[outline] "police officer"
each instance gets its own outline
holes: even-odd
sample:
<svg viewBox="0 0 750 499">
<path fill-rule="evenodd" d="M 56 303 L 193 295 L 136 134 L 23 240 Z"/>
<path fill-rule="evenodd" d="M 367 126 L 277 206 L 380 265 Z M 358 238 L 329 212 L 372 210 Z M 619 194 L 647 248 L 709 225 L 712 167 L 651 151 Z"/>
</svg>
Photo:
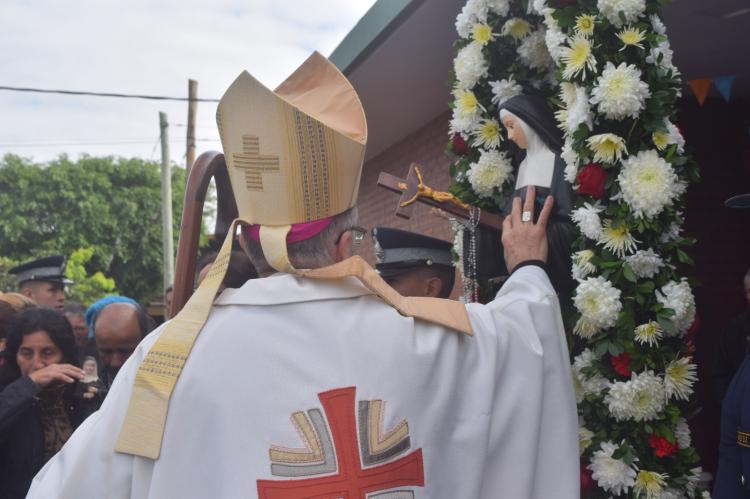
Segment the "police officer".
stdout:
<svg viewBox="0 0 750 499">
<path fill-rule="evenodd" d="M 713 492 L 713 499 L 750 499 L 750 358 L 746 358 L 739 368 L 731 382 L 722 403 L 722 411 L 719 450 L 719 465 Z M 725 204 L 732 208 L 750 208 L 750 194 L 745 194 L 728 199 Z"/>
<path fill-rule="evenodd" d="M 61 313 L 64 311 L 65 285 L 74 283 L 64 276 L 66 259 L 63 255 L 53 255 L 28 262 L 10 269 L 8 273 L 15 276 L 18 281 L 19 292 L 32 300 L 40 307 L 51 308 Z"/>
<path fill-rule="evenodd" d="M 415 296 L 449 298 L 454 285 L 455 271 L 451 250 L 451 243 L 438 239 L 402 230 L 382 227 L 375 227 L 372 232 L 377 260 L 376 269 L 387 283 L 403 296 Z"/>
</svg>

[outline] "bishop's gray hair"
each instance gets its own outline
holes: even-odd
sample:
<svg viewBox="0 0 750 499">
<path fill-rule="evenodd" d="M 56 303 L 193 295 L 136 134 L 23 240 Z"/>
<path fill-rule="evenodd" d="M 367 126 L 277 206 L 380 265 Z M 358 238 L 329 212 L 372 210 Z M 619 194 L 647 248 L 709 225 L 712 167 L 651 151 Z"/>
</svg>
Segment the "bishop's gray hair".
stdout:
<svg viewBox="0 0 750 499">
<path fill-rule="evenodd" d="M 316 235 L 304 241 L 293 243 L 287 245 L 289 260 L 296 269 L 312 269 L 324 267 L 335 263 L 333 257 L 337 240 L 341 233 L 357 224 L 358 214 L 357 207 L 353 208 L 334 216 L 332 221 L 326 228 Z M 268 263 L 262 251 L 261 243 L 250 238 L 244 230 L 242 234 L 245 244 L 245 249 L 259 276 L 264 277 L 276 272 Z"/>
</svg>

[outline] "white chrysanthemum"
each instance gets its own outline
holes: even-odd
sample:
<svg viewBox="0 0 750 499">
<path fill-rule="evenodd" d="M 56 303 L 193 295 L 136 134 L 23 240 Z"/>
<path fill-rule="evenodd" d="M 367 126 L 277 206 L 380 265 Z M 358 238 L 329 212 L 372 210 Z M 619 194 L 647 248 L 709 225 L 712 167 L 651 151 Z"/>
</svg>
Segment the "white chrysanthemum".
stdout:
<svg viewBox="0 0 750 499">
<path fill-rule="evenodd" d="M 491 151 L 482 151 L 478 161 L 470 165 L 467 176 L 472 188 L 477 195 L 481 197 L 490 197 L 496 188 L 501 188 L 503 184 L 509 177 L 513 170 L 512 165 L 505 152 Z"/>
<path fill-rule="evenodd" d="M 625 258 L 625 261 L 630 265 L 637 278 L 651 278 L 655 276 L 664 265 L 663 259 L 650 248 L 646 250 L 638 250 L 636 253 Z"/>
<path fill-rule="evenodd" d="M 577 179 L 579 158 L 573 146 L 572 138 L 566 137 L 561 153 L 561 157 L 566 165 L 564 171 L 565 180 L 571 184 L 575 184 Z"/>
<path fill-rule="evenodd" d="M 650 22 L 655 33 L 661 35 L 666 35 L 666 27 L 661 20 L 657 14 L 653 14 L 649 16 Z"/>
<path fill-rule="evenodd" d="M 660 236 L 659 241 L 663 244 L 675 241 L 681 237 L 680 234 L 682 230 L 681 225 L 678 223 L 673 222 Z"/>
<path fill-rule="evenodd" d="M 499 16 L 504 17 L 508 15 L 510 7 L 510 0 L 486 0 L 486 4 L 488 9 Z"/>
<path fill-rule="evenodd" d="M 616 67 L 611 62 L 607 62 L 605 68 L 599 77 L 592 92 L 591 103 L 597 105 L 600 112 L 610 119 L 622 119 L 628 116 L 636 119 L 645 105 L 645 101 L 651 94 L 648 84 L 641 80 L 641 72 L 636 66 L 623 63 Z"/>
<path fill-rule="evenodd" d="M 594 251 L 587 249 L 576 252 L 572 255 L 572 275 L 575 280 L 579 281 L 596 272 L 596 266 L 589 262 L 594 255 Z"/>
<path fill-rule="evenodd" d="M 473 130 L 478 122 L 480 117 L 480 113 L 475 113 L 472 115 L 466 115 L 460 112 L 458 108 L 454 107 L 452 119 L 449 124 L 449 136 L 451 136 L 455 133 L 459 133 L 464 139 L 468 139 L 469 135 Z"/>
<path fill-rule="evenodd" d="M 669 119 L 665 118 L 664 123 L 667 129 L 668 139 L 668 144 L 677 144 L 677 150 L 681 155 L 684 151 L 685 140 L 684 138 L 676 125 L 673 124 Z"/>
<path fill-rule="evenodd" d="M 621 160 L 622 156 L 627 153 L 625 141 L 620 137 L 611 133 L 604 133 L 590 136 L 586 141 L 588 145 L 594 153 L 594 162 L 611 163 Z"/>
<path fill-rule="evenodd" d="M 522 87 L 516 83 L 516 82 L 511 76 L 507 79 L 503 79 L 499 81 L 494 81 L 489 83 L 493 96 L 491 101 L 499 106 L 512 97 L 519 95 L 523 92 Z"/>
<path fill-rule="evenodd" d="M 546 26 L 545 41 L 548 50 L 551 56 L 557 64 L 560 60 L 564 53 L 563 47 L 567 40 L 567 38 L 560 28 L 557 22 L 551 14 L 552 13 L 546 13 L 544 17 Z"/>
<path fill-rule="evenodd" d="M 668 398 L 675 398 L 681 400 L 688 400 L 693 391 L 693 385 L 697 380 L 696 365 L 690 362 L 690 357 L 684 357 L 669 363 L 665 369 L 665 377 L 664 381 L 666 394 Z"/>
<path fill-rule="evenodd" d="M 624 160 L 622 169 L 617 179 L 620 186 L 623 198 L 635 216 L 650 218 L 657 216 L 667 206 L 671 205 L 675 199 L 685 191 L 687 185 L 680 180 L 670 163 L 661 158 L 656 150 L 645 150 Z"/>
<path fill-rule="evenodd" d="M 472 132 L 472 136 L 474 137 L 474 146 L 483 147 L 486 149 L 496 149 L 499 145 L 502 138 L 500 131 L 500 125 L 495 119 L 483 119 L 476 126 Z"/>
<path fill-rule="evenodd" d="M 577 224 L 579 229 L 583 235 L 590 239 L 598 241 L 601 236 L 602 227 L 599 215 L 604 209 L 598 202 L 593 205 L 585 202 L 583 206 L 572 211 L 571 216 L 572 221 Z"/>
<path fill-rule="evenodd" d="M 454 61 L 454 69 L 458 87 L 462 89 L 470 89 L 482 78 L 487 76 L 489 65 L 482 52 L 482 47 L 479 43 L 473 42 L 460 49 Z"/>
<path fill-rule="evenodd" d="M 675 434 L 679 449 L 686 449 L 690 447 L 691 443 L 691 435 L 689 426 L 687 422 L 684 418 L 679 418 L 675 430 Z"/>
<path fill-rule="evenodd" d="M 592 44 L 588 37 L 581 34 L 577 34 L 573 37 L 567 40 L 567 46 L 562 47 L 560 60 L 565 64 L 565 68 L 563 72 L 563 78 L 567 79 L 571 79 L 575 77 L 580 73 L 585 79 L 587 71 L 591 72 L 595 72 L 596 68 L 596 58 L 594 57 Z"/>
<path fill-rule="evenodd" d="M 665 308 L 669 308 L 675 311 L 675 315 L 670 318 L 672 326 L 664 332 L 669 336 L 676 336 L 684 334 L 693 323 L 695 316 L 695 300 L 687 280 L 683 278 L 680 282 L 670 281 L 656 292 L 657 301 L 662 304 Z"/>
<path fill-rule="evenodd" d="M 527 21 L 522 18 L 511 18 L 505 22 L 500 33 L 504 36 L 509 36 L 516 40 L 519 40 L 531 33 L 532 28 L 528 21 Z"/>
<path fill-rule="evenodd" d="M 586 395 L 591 394 L 601 394 L 609 385 L 609 381 L 598 373 L 586 376 L 581 370 L 590 367 L 595 355 L 588 349 L 586 349 L 574 358 L 572 368 L 574 387 L 577 403 L 581 403 Z"/>
<path fill-rule="evenodd" d="M 650 49 L 649 54 L 646 58 L 646 62 L 650 64 L 657 65 L 660 70 L 660 74 L 665 74 L 667 70 L 671 70 L 673 74 L 678 75 L 680 74 L 678 69 L 673 65 L 673 51 L 668 41 L 662 41 L 657 46 Z"/>
<path fill-rule="evenodd" d="M 634 338 L 636 342 L 642 345 L 657 346 L 659 341 L 662 337 L 663 330 L 659 324 L 654 321 L 650 321 L 650 322 L 637 326 L 634 331 Z"/>
<path fill-rule="evenodd" d="M 549 8 L 546 3 L 546 0 L 534 0 L 531 4 L 531 12 L 540 15 L 545 15 Z"/>
<path fill-rule="evenodd" d="M 626 254 L 634 252 L 637 248 L 636 243 L 640 242 L 634 238 L 630 232 L 628 226 L 624 223 L 614 226 L 612 220 L 608 219 L 604 221 L 598 243 L 602 245 L 620 258 L 624 258 Z"/>
<path fill-rule="evenodd" d="M 531 69 L 540 69 L 548 67 L 554 64 L 554 63 L 547 49 L 545 41 L 545 30 L 542 28 L 539 29 L 525 37 L 518 47 L 517 52 L 522 62 Z"/>
<path fill-rule="evenodd" d="M 602 277 L 589 277 L 579 283 L 574 296 L 574 303 L 577 309 L 581 314 L 581 318 L 588 327 L 594 328 L 597 332 L 615 325 L 619 313 L 622 308 L 620 298 L 621 292 L 608 281 Z M 579 327 L 577 332 L 586 335 L 589 331 L 581 331 Z"/>
<path fill-rule="evenodd" d="M 604 399 L 612 416 L 618 421 L 630 420 L 639 421 L 646 421 L 654 419 L 665 406 L 666 400 L 664 384 L 661 378 L 650 371 L 645 371 L 639 374 L 632 373 L 629 381 L 618 381 L 611 383 L 609 392 Z"/>
<path fill-rule="evenodd" d="M 619 495 L 627 491 L 635 484 L 636 472 L 632 467 L 627 465 L 624 461 L 612 457 L 615 452 L 619 449 L 619 446 L 609 441 L 600 443 L 600 449 L 593 453 L 591 461 L 587 468 L 592 471 L 592 477 L 602 489 L 615 495 Z"/>
<path fill-rule="evenodd" d="M 473 25 L 472 18 L 463 11 L 457 15 L 455 23 L 455 28 L 457 33 L 461 38 L 468 39 L 471 35 L 471 30 Z"/>
<path fill-rule="evenodd" d="M 572 136 L 581 124 L 585 124 L 589 130 L 593 130 L 593 116 L 591 112 L 589 101 L 589 97 L 585 87 L 575 86 L 575 95 L 567 106 L 564 113 L 559 114 L 565 119 L 560 120 L 565 135 Z"/>
<path fill-rule="evenodd" d="M 475 23 L 485 23 L 487 19 L 487 11 L 488 9 L 486 0 L 469 0 L 462 9 L 461 13 L 458 14 L 455 24 L 456 30 L 461 38 L 469 38 L 472 33 L 472 28 Z"/>
<path fill-rule="evenodd" d="M 692 498 L 696 497 L 697 488 L 701 481 L 703 473 L 702 467 L 698 466 L 699 467 L 692 468 L 688 474 L 686 475 L 687 481 L 685 484 L 685 490 L 687 493 L 688 497 Z M 710 499 L 710 495 L 708 496 L 703 495 L 702 497 L 707 497 Z"/>
<path fill-rule="evenodd" d="M 623 44 L 623 47 L 619 50 L 623 50 L 630 46 L 634 46 L 642 49 L 644 48 L 641 42 L 645 41 L 646 34 L 643 30 L 636 28 L 632 27 L 628 27 L 619 32 L 617 35 Z"/>
<path fill-rule="evenodd" d="M 576 17 L 576 22 L 574 27 L 576 33 L 589 37 L 593 35 L 596 22 L 596 18 L 592 15 L 584 14 Z"/>
<path fill-rule="evenodd" d="M 644 13 L 646 6 L 645 0 L 598 0 L 597 7 L 601 13 L 610 23 L 619 28 L 626 24 L 631 24 L 636 22 Z M 620 18 L 621 11 L 624 16 L 625 22 Z"/>
<path fill-rule="evenodd" d="M 666 485 L 666 481 L 667 475 L 651 471 L 640 470 L 637 475 L 634 486 L 635 497 L 643 497 L 646 499 L 661 499 L 663 490 Z"/>
<path fill-rule="evenodd" d="M 586 449 L 591 445 L 593 438 L 595 434 L 583 426 L 579 426 L 578 432 L 579 440 L 579 456 L 583 454 Z"/>
</svg>

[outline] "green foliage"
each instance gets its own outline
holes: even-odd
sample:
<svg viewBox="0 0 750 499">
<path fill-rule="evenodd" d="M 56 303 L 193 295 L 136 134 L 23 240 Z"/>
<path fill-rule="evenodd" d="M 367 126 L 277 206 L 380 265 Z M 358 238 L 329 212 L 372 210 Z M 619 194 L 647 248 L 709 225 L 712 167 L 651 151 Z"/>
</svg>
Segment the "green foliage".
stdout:
<svg viewBox="0 0 750 499">
<path fill-rule="evenodd" d="M 45 164 L 38 164 L 15 155 L 5 155 L 0 162 L 0 213 L 0 255 L 18 261 L 26 261 L 38 256 L 59 253 L 69 255 L 81 248 L 91 249 L 92 257 L 83 265 L 90 276 L 100 272 L 114 279 L 121 293 L 142 301 L 162 292 L 162 268 L 160 190 L 160 169 L 158 163 L 135 159 L 83 156 L 75 162 L 64 156 Z M 182 168 L 173 168 L 172 183 L 175 242 L 179 231 L 179 219 L 182 209 L 185 173 Z"/>
<path fill-rule="evenodd" d="M 115 283 L 114 279 L 108 278 L 99 270 L 90 276 L 85 266 L 92 258 L 94 254 L 93 248 L 83 248 L 75 251 L 71 254 L 67 261 L 65 276 L 75 282 L 73 285 L 66 288 L 66 299 L 88 306 L 97 300 L 107 295 L 115 294 Z"/>
<path fill-rule="evenodd" d="M 8 270 L 21 263 L 6 257 L 0 255 L 0 292 L 13 292 L 17 291 L 17 281 L 12 275 L 8 274 Z"/>
</svg>

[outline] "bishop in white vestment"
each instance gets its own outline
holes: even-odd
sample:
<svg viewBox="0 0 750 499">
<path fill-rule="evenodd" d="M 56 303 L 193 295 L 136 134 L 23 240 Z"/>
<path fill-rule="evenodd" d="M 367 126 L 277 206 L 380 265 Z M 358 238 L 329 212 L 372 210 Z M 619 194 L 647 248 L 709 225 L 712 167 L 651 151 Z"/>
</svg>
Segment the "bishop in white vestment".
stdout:
<svg viewBox="0 0 750 499">
<path fill-rule="evenodd" d="M 520 217 L 520 201 L 504 232 L 507 260 L 515 254 L 514 271 L 492 303 L 465 305 L 447 300 L 401 297 L 358 257 L 345 258 L 349 226 L 340 227 L 355 202 L 366 133 L 361 105 L 345 78 L 317 54 L 273 94 L 244 72 L 219 104 L 219 123 L 246 246 L 251 239 L 277 273 L 213 297 L 226 269 L 234 225 L 210 274 L 178 315 L 144 340 L 122 368 L 100 410 L 88 418 L 34 480 L 28 498 L 78 498 L 444 499 L 578 499 L 579 491 L 577 419 L 566 340 L 556 295 L 540 262 L 520 262 L 514 240 L 534 231 L 541 259 L 547 255 L 544 228 L 552 205 L 548 202 L 538 225 Z M 320 252 L 330 251 L 337 263 L 301 272 L 295 243 L 321 237 Z M 284 206 L 285 193 L 296 197 Z"/>
</svg>

